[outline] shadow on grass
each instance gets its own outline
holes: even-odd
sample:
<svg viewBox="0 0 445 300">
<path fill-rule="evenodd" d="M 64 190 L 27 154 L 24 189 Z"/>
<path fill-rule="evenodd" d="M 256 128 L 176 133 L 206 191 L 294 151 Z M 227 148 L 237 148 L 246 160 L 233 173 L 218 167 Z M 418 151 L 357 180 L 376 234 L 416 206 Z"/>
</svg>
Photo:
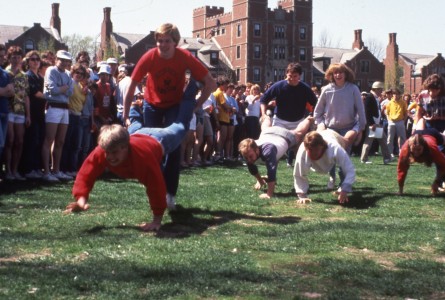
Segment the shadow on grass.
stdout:
<svg viewBox="0 0 445 300">
<path fill-rule="evenodd" d="M 364 187 L 360 188 L 354 189 L 352 193 L 348 196 L 349 202 L 341 205 L 348 208 L 361 209 L 367 209 L 376 207 L 377 202 L 383 199 L 389 195 L 386 193 L 375 193 L 375 189 L 370 187 Z M 328 193 L 331 197 L 328 199 L 321 199 L 318 195 L 313 198 L 313 202 L 326 204 L 329 205 L 339 205 L 336 194 L 334 196 L 333 191 Z M 320 188 L 318 189 L 311 189 L 311 193 L 326 193 L 326 188 Z"/>
<path fill-rule="evenodd" d="M 260 216 L 255 216 L 223 210 L 214 211 L 205 209 L 195 208 L 184 208 L 177 204 L 177 210 L 170 213 L 172 221 L 161 226 L 160 230 L 156 232 L 155 236 L 161 238 L 186 238 L 195 235 L 199 235 L 203 233 L 211 227 L 219 226 L 226 223 L 242 219 L 247 220 L 255 220 L 255 221 L 286 225 L 298 223 L 302 218 L 291 216 L 276 217 Z M 85 231 L 88 234 L 97 234 L 106 230 L 119 229 L 143 231 L 137 226 L 96 226 Z M 200 217 L 198 215 L 203 215 L 210 216 L 210 218 Z"/>
</svg>

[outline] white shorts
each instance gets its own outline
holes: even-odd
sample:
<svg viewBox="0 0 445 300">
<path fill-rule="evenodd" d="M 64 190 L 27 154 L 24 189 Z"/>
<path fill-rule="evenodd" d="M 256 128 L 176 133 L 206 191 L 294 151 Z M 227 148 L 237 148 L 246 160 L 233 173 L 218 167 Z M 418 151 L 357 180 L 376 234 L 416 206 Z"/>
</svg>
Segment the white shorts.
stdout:
<svg viewBox="0 0 445 300">
<path fill-rule="evenodd" d="M 25 117 L 26 116 L 13 113 L 9 113 L 8 116 L 8 120 L 10 123 L 19 124 L 24 124 L 25 122 Z"/>
<path fill-rule="evenodd" d="M 63 124 L 69 124 L 69 111 L 68 109 L 58 108 L 48 107 L 47 112 L 46 110 L 45 121 L 46 123 Z"/>
<path fill-rule="evenodd" d="M 192 119 L 191 119 L 189 127 L 189 130 L 195 131 L 196 129 L 196 122 L 197 122 L 196 118 L 196 114 L 193 113 Z"/>
</svg>

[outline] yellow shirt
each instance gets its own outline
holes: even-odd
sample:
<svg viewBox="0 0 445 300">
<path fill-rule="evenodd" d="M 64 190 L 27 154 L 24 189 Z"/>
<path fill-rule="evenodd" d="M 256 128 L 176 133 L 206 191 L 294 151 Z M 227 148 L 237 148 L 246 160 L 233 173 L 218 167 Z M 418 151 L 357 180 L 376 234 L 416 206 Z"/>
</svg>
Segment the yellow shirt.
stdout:
<svg viewBox="0 0 445 300">
<path fill-rule="evenodd" d="M 407 106 L 406 102 L 401 99 L 399 100 L 395 100 L 394 98 L 387 104 L 386 109 L 386 114 L 389 121 L 395 122 L 400 121 L 406 119 L 407 115 Z"/>
<path fill-rule="evenodd" d="M 230 121 L 230 116 L 223 106 L 226 102 L 225 95 L 224 97 L 224 92 L 220 89 L 219 88 L 213 93 L 218 109 L 218 120 L 222 122 L 229 123 Z"/>
<path fill-rule="evenodd" d="M 84 104 L 86 100 L 86 95 L 83 93 L 82 89 L 82 85 L 79 83 L 74 83 L 74 88 L 73 95 L 69 98 L 69 102 L 68 104 L 69 110 L 75 113 L 76 114 L 80 114 L 82 110 Z"/>
</svg>

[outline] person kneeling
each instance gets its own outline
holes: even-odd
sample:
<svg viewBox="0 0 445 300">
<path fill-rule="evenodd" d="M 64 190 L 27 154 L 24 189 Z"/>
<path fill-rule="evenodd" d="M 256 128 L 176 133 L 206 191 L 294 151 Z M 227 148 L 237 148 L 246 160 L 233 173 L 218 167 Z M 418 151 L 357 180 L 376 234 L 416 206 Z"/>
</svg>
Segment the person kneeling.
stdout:
<svg viewBox="0 0 445 300">
<path fill-rule="evenodd" d="M 352 186 L 355 181 L 355 169 L 353 164 L 344 148 L 347 144 L 344 138 L 333 131 L 328 129 L 320 132 L 313 131 L 308 133 L 305 137 L 297 152 L 293 175 L 294 175 L 294 185 L 298 198 L 297 203 L 302 204 L 313 201 L 308 196 L 309 183 L 307 177 L 311 169 L 319 173 L 327 173 L 334 165 L 338 165 L 342 170 L 344 174 L 344 178 L 340 184 L 339 188 L 335 193 L 338 197 L 339 203 L 345 203 L 349 201 L 348 197 L 348 193 L 352 192 Z"/>
</svg>

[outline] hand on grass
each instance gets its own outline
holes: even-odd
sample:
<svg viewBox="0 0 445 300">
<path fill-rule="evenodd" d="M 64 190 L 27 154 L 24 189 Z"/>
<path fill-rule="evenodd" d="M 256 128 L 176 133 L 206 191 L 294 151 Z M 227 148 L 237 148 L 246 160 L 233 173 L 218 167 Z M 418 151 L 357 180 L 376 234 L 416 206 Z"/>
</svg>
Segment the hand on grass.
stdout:
<svg viewBox="0 0 445 300">
<path fill-rule="evenodd" d="M 336 192 L 336 193 L 338 196 L 338 200 L 340 204 L 343 204 L 349 202 L 348 196 L 346 192 L 340 191 L 342 192 Z"/>
<path fill-rule="evenodd" d="M 87 202 L 85 198 L 83 196 L 76 201 L 69 203 L 66 208 L 64 212 L 66 214 L 77 212 L 85 211 L 89 209 L 89 204 L 85 203 Z"/>
<path fill-rule="evenodd" d="M 299 204 L 304 204 L 312 202 L 312 200 L 311 199 L 306 197 L 307 198 L 300 198 L 296 200 L 296 203 Z"/>
<path fill-rule="evenodd" d="M 271 197 L 266 193 L 262 193 L 264 194 L 260 194 L 259 198 L 262 199 L 270 199 Z"/>
</svg>

